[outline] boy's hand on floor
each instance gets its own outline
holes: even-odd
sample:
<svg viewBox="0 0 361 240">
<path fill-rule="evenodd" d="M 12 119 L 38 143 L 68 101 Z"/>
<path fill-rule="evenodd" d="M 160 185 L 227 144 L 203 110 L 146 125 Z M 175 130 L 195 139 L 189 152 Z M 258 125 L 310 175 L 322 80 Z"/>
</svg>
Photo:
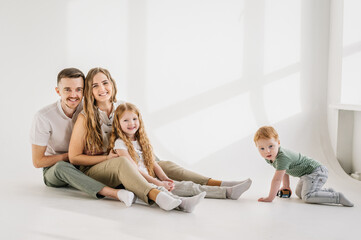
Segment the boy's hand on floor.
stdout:
<svg viewBox="0 0 361 240">
<path fill-rule="evenodd" d="M 266 198 L 259 198 L 258 201 L 261 202 L 272 202 L 273 201 L 273 197 L 272 199 L 268 197 Z"/>
</svg>

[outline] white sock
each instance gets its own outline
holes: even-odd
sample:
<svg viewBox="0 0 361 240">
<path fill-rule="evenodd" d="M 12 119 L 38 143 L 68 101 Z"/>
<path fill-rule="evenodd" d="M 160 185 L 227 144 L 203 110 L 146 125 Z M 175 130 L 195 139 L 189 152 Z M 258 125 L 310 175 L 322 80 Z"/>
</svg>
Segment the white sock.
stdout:
<svg viewBox="0 0 361 240">
<path fill-rule="evenodd" d="M 195 196 L 191 197 L 183 197 L 181 198 L 182 202 L 179 206 L 179 209 L 186 212 L 190 213 L 193 212 L 194 209 L 197 204 L 206 196 L 206 192 L 203 192 Z"/>
<path fill-rule="evenodd" d="M 128 191 L 128 190 L 121 189 L 117 192 L 117 196 L 120 201 L 125 202 L 123 203 L 127 206 L 125 207 L 130 207 L 132 205 L 134 197 L 135 197 L 133 192 Z"/>
<path fill-rule="evenodd" d="M 141 199 L 136 196 L 135 195 L 133 202 L 132 203 L 143 205 L 149 205 Z"/>
<path fill-rule="evenodd" d="M 344 205 L 342 206 L 352 207 L 355 205 L 347 199 L 342 193 L 339 193 L 339 200 L 340 204 Z"/>
<path fill-rule="evenodd" d="M 176 199 L 167 194 L 163 192 L 160 192 L 157 196 L 155 201 L 158 206 L 164 210 L 168 211 L 173 209 L 177 207 L 181 204 L 182 201 L 180 199 Z"/>
<path fill-rule="evenodd" d="M 222 181 L 220 186 L 223 187 L 233 187 L 233 186 L 241 184 L 252 179 L 248 178 L 248 179 L 240 181 Z"/>
<path fill-rule="evenodd" d="M 226 191 L 226 197 L 230 199 L 237 200 L 245 191 L 249 189 L 252 183 L 252 181 L 250 178 L 242 183 L 232 187 L 227 188 Z"/>
</svg>

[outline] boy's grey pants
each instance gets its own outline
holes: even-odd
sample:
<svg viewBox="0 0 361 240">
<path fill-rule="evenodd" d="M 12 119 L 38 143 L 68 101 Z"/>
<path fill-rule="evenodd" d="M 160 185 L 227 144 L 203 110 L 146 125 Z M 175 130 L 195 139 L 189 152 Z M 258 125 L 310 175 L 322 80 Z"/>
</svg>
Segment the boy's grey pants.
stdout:
<svg viewBox="0 0 361 240">
<path fill-rule="evenodd" d="M 296 188 L 296 195 L 303 200 L 308 203 L 332 203 L 339 204 L 339 194 L 332 189 L 328 189 L 322 188 L 328 178 L 328 171 L 326 167 L 322 165 L 318 167 L 310 174 L 302 176 L 299 181 Z"/>
</svg>

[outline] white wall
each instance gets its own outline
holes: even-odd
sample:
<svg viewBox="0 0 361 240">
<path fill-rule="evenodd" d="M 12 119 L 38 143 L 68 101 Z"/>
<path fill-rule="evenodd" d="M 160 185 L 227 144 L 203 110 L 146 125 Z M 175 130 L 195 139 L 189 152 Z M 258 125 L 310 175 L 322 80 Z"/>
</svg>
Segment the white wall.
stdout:
<svg viewBox="0 0 361 240">
<path fill-rule="evenodd" d="M 1 113 L 0 136 L 2 157 L 1 166 L 13 173 L 15 168 L 22 172 L 28 171 L 32 168 L 30 146 L 28 137 L 32 116 L 41 106 L 49 102 L 53 102 L 56 98 L 54 89 L 58 70 L 66 64 L 66 43 L 63 38 L 67 35 L 66 23 L 66 2 L 58 1 L 0 1 L 0 26 L 1 38 L 0 42 L 1 90 L 1 98 L 0 105 Z"/>
<path fill-rule="evenodd" d="M 343 0 L 343 14 L 342 43 L 343 48 L 342 71 L 342 78 L 341 101 L 342 103 L 353 104 L 361 105 L 361 97 L 359 93 L 359 89 L 361 88 L 361 70 L 359 66 L 361 59 L 361 33 L 359 30 L 360 27 L 359 24 L 361 20 L 360 12 L 361 6 L 361 2 L 357 0 Z"/>
<path fill-rule="evenodd" d="M 359 146 L 361 142 L 359 131 L 361 125 L 360 116 L 360 95 L 358 90 L 361 86 L 359 64 L 359 56 L 361 51 L 360 44 L 361 36 L 358 30 L 360 19 L 359 10 L 361 6 L 360 2 L 356 0 L 343 0 L 341 1 L 335 0 L 331 1 L 330 44 L 328 95 L 328 127 L 333 150 L 336 155 L 343 169 L 348 173 L 350 173 L 361 170 L 360 164 L 361 160 Z"/>
<path fill-rule="evenodd" d="M 3 121 L 1 128 L 1 146 L 5 157 L 2 164 L 9 168 L 17 168 L 20 172 L 40 175 L 39 171 L 32 168 L 28 135 L 33 114 L 41 107 L 57 99 L 54 89 L 57 73 L 63 68 L 72 66 L 81 68 L 85 73 L 92 67 L 101 66 L 108 68 L 118 82 L 119 98 L 136 103 L 142 110 L 148 131 L 157 153 L 161 158 L 172 160 L 207 175 L 232 179 L 236 178 L 266 176 L 254 184 L 267 184 L 273 172 L 258 155 L 252 140 L 253 134 L 259 126 L 272 123 L 279 131 L 282 145 L 325 162 L 324 145 L 331 150 L 327 127 L 327 95 L 329 35 L 329 0 L 293 0 L 177 0 L 87 1 L 77 0 L 9 1 L 0 2 L 1 50 L 0 62 L 2 71 L 1 80 L 2 87 L 1 102 Z"/>
</svg>

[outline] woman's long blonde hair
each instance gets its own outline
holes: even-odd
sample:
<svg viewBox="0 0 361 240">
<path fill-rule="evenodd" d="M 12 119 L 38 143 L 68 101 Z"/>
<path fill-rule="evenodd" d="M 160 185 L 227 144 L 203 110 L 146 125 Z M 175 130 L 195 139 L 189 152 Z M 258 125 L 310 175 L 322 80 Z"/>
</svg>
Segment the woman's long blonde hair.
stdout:
<svg viewBox="0 0 361 240">
<path fill-rule="evenodd" d="M 110 100 L 112 102 L 117 102 L 116 97 L 117 91 L 116 84 L 114 80 L 111 76 L 108 70 L 103 68 L 97 67 L 99 68 L 92 68 L 88 73 L 85 79 L 84 94 L 84 110 L 86 119 L 85 126 L 86 130 L 85 141 L 85 149 L 92 154 L 103 153 L 103 141 L 99 114 L 98 109 L 96 105 L 96 101 L 93 95 L 93 79 L 95 75 L 99 73 L 103 73 L 108 79 L 112 85 L 112 96 Z"/>
<path fill-rule="evenodd" d="M 140 112 L 137 107 L 133 104 L 129 103 L 124 103 L 119 105 L 115 111 L 113 125 L 111 134 L 109 142 L 109 146 L 108 150 L 110 151 L 114 148 L 115 140 L 119 138 L 124 142 L 128 149 L 129 154 L 134 162 L 138 163 L 139 158 L 135 150 L 131 141 L 127 136 L 121 129 L 120 120 L 125 112 L 128 111 L 135 113 L 138 117 L 139 121 L 139 129 L 135 134 L 135 138 L 139 143 L 141 150 L 143 154 L 144 164 L 147 169 L 149 174 L 154 177 L 155 176 L 153 168 L 154 166 L 154 159 L 153 150 L 148 137 L 145 130 L 144 125 Z"/>
</svg>

